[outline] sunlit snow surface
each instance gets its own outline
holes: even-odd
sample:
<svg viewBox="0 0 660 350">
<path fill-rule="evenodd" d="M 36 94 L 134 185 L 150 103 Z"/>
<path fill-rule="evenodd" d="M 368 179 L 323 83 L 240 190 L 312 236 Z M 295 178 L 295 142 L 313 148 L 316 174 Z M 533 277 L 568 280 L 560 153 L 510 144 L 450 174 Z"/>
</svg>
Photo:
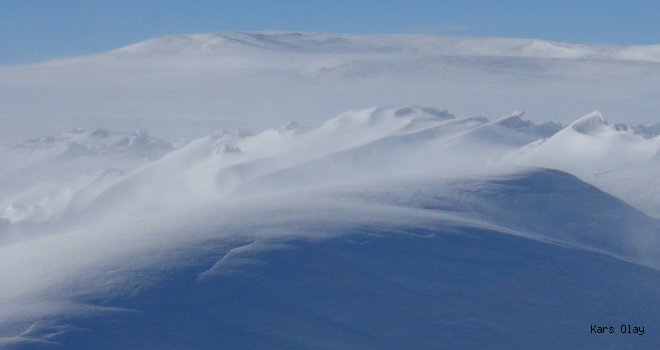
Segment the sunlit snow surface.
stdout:
<svg viewBox="0 0 660 350">
<path fill-rule="evenodd" d="M 282 349 L 519 348 L 648 348 L 659 343 L 660 241 L 660 129 L 645 112 L 660 110 L 644 88 L 660 86 L 660 50 L 656 47 L 603 47 L 526 40 L 425 37 L 365 37 L 306 34 L 219 34 L 167 37 L 91 57 L 27 66 L 0 67 L 3 133 L 7 134 L 0 158 L 0 347 L 81 349 L 254 348 Z M 581 99 L 603 103 L 602 110 L 620 114 L 623 99 L 644 102 L 611 124 L 600 112 L 567 116 Z M 523 112 L 492 118 L 477 116 L 478 110 L 503 112 L 511 102 L 557 114 L 556 122 L 529 121 Z M 426 107 L 432 99 L 449 91 L 446 102 L 460 96 L 456 112 Z M 617 333 L 622 323 L 646 326 L 644 336 Z M 614 325 L 617 334 L 590 335 L 590 324 Z M 636 74 L 636 87 L 624 87 L 615 79 Z M 382 107 L 335 110 L 368 102 Z M 69 105 L 77 95 L 81 105 Z M 146 127 L 149 131 L 121 131 Z"/>
</svg>

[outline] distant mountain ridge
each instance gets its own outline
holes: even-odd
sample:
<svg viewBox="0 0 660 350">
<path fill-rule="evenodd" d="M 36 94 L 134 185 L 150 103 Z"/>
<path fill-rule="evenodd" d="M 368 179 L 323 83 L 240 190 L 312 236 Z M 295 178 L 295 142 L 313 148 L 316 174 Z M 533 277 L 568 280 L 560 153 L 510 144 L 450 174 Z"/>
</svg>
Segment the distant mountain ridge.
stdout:
<svg viewBox="0 0 660 350">
<path fill-rule="evenodd" d="M 177 35 L 170 35 L 137 43 L 111 51 L 110 54 L 129 55 L 174 54 L 220 54 L 243 48 L 263 50 L 316 53 L 371 54 L 402 54 L 409 53 L 431 55 L 470 56 L 494 56 L 610 60 L 624 60 L 660 62 L 660 45 L 629 45 L 625 46 L 585 44 L 533 39 L 444 36 L 438 35 L 359 35 L 283 32 L 230 32 L 220 33 Z"/>
</svg>

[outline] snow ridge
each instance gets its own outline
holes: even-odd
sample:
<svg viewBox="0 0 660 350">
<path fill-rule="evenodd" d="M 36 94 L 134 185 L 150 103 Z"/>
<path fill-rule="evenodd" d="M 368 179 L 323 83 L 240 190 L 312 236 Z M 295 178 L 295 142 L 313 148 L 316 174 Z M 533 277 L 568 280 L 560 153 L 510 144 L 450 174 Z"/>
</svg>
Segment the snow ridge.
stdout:
<svg viewBox="0 0 660 350">
<path fill-rule="evenodd" d="M 48 155 L 30 166 L 63 171 L 60 178 L 49 173 L 1 197 L 0 210 L 0 274 L 13 283 L 0 284 L 0 347 L 85 344 L 97 342 L 96 334 L 111 334 L 101 348 L 134 348 L 178 346 L 209 347 L 273 344 L 271 337 L 255 338 L 252 329 L 277 330 L 280 348 L 315 345 L 323 329 L 350 348 L 357 333 L 364 345 L 387 345 L 412 333 L 423 337 L 405 341 L 423 347 L 446 336 L 437 332 L 436 322 L 476 330 L 526 329 L 526 324 L 487 313 L 484 324 L 445 313 L 466 311 L 485 294 L 514 308 L 522 300 L 531 300 L 577 329 L 607 302 L 626 297 L 631 285 L 637 290 L 617 315 L 656 317 L 648 303 L 657 303 L 656 283 L 660 269 L 660 195 L 658 182 L 660 139 L 608 124 L 601 113 L 593 112 L 560 129 L 557 124 L 536 125 L 518 111 L 493 121 L 480 117 L 459 117 L 445 110 L 405 105 L 346 111 L 314 128 L 292 123 L 255 134 L 223 131 L 174 145 L 143 133 L 77 130 L 60 136 L 30 140 L 8 150 L 26 155 Z M 567 319 L 565 304 L 580 305 L 584 278 L 608 292 L 584 297 L 595 302 Z M 388 304 L 386 323 L 355 321 L 336 305 L 360 305 L 371 321 Z M 423 309 L 434 313 L 423 321 L 434 326 L 427 334 L 403 321 L 427 316 Z M 453 344 L 480 348 L 491 342 L 486 335 Z M 146 330 L 151 334 L 175 334 L 162 341 L 137 336 Z M 119 164 L 118 155 L 157 155 Z M 530 320 L 535 309 L 526 304 L 515 311 Z M 60 153 L 60 149 L 75 143 L 87 151 Z M 594 278 L 593 268 L 617 271 Z M 555 346 L 554 335 L 535 334 Z M 299 337 L 302 325 L 308 325 L 311 336 Z M 315 312 L 297 312 L 302 301 Z M 565 332 L 585 344 L 580 335 L 569 329 Z M 520 277 L 511 288 L 511 273 Z M 171 322 L 189 316 L 190 323 Z"/>
<path fill-rule="evenodd" d="M 535 39 L 524 39 L 459 37 L 432 35 L 374 35 L 368 36 L 289 32 L 232 32 L 220 33 L 181 35 L 174 35 L 158 38 L 135 44 L 115 50 L 112 54 L 148 55 L 179 54 L 217 54 L 246 49 L 317 53 L 370 53 L 381 54 L 404 53 L 417 53 L 443 55 L 529 57 L 573 59 L 628 60 L 660 62 L 660 45 L 615 46 L 611 45 L 586 45 Z"/>
</svg>

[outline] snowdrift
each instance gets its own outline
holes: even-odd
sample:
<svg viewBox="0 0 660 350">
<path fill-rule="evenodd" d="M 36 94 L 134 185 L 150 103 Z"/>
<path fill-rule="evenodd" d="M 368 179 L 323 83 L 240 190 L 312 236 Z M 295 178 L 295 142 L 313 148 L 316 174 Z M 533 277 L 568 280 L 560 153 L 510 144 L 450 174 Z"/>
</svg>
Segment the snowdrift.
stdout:
<svg viewBox="0 0 660 350">
<path fill-rule="evenodd" d="M 378 36 L 302 33 L 215 33 L 167 36 L 94 55 L 33 64 L 0 67 L 0 110 L 3 120 L 0 136 L 6 146 L 41 134 L 52 135 L 75 128 L 117 130 L 145 129 L 170 141 L 183 137 L 190 139 L 208 135 L 209 130 L 224 129 L 265 130 L 296 119 L 303 125 L 319 125 L 331 117 L 349 109 L 388 105 L 444 106 L 460 117 L 485 116 L 494 121 L 502 112 L 525 109 L 534 122 L 550 120 L 567 123 L 577 116 L 598 108 L 615 123 L 656 123 L 660 105 L 654 92 L 660 90 L 660 50 L 658 46 L 602 46 L 523 39 L 451 37 L 428 35 Z M 653 134 L 657 129 L 641 128 Z"/>
<path fill-rule="evenodd" d="M 22 153 L 27 161 L 7 164 L 13 173 L 48 166 L 61 175 L 37 174 L 30 184 L 8 192 L 0 201 L 0 274 L 8 283 L 0 284 L 0 346 L 8 348 L 163 348 L 167 347 L 292 348 L 432 348 L 440 344 L 457 348 L 504 347 L 647 347 L 660 341 L 655 334 L 593 338 L 587 331 L 590 323 L 640 322 L 650 326 L 660 321 L 655 310 L 660 282 L 660 224 L 657 213 L 658 194 L 647 190 L 657 174 L 659 139 L 631 128 L 610 124 L 600 113 L 592 113 L 566 126 L 557 123 L 533 124 L 520 112 L 492 121 L 482 117 L 458 117 L 448 111 L 416 106 L 395 106 L 346 111 L 315 128 L 292 123 L 256 134 L 227 130 L 189 141 L 169 143 L 143 133 L 79 132 L 22 143 L 5 151 Z M 57 150 L 73 141 L 89 151 L 62 154 Z M 619 182 L 621 175 L 638 181 Z"/>
<path fill-rule="evenodd" d="M 469 179 L 431 179 L 382 183 L 374 186 L 343 186 L 268 196 L 269 200 L 236 200 L 224 216 L 219 207 L 195 214 L 194 220 L 131 225 L 52 236 L 3 249 L 3 274 L 15 282 L 0 289 L 3 300 L 3 343 L 12 348 L 72 348 L 181 347 L 357 348 L 433 348 L 436 344 L 473 348 L 495 344 L 509 348 L 529 346 L 548 348 L 585 345 L 595 348 L 607 345 L 645 347 L 659 341 L 655 335 L 591 339 L 584 324 L 634 319 L 648 325 L 659 321 L 655 308 L 658 285 L 657 240 L 646 235 L 658 230 L 657 221 L 568 174 L 547 170 L 530 170 L 519 173 Z M 563 203 L 562 209 L 543 200 L 546 192 Z M 625 217 L 620 222 L 605 215 L 614 212 Z M 535 322 L 546 322 L 551 326 L 541 327 Z"/>
</svg>

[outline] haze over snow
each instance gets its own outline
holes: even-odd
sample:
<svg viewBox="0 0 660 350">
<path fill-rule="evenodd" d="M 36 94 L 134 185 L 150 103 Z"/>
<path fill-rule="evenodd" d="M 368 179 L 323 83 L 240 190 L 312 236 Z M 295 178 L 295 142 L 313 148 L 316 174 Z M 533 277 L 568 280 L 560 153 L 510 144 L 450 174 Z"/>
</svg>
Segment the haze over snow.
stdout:
<svg viewBox="0 0 660 350">
<path fill-rule="evenodd" d="M 593 337 L 587 332 L 589 323 L 637 322 L 652 328 L 658 321 L 660 278 L 660 132 L 658 100 L 651 97 L 660 87 L 660 46 L 597 46 L 532 40 L 413 36 L 362 36 L 301 33 L 221 33 L 164 37 L 92 56 L 29 65 L 0 67 L 0 112 L 4 144 L 0 152 L 0 274 L 0 348 L 246 348 L 394 349 L 399 348 L 483 348 L 496 343 L 500 348 L 615 347 L 650 348 L 660 340 L 656 331 L 640 336 Z"/>
</svg>

